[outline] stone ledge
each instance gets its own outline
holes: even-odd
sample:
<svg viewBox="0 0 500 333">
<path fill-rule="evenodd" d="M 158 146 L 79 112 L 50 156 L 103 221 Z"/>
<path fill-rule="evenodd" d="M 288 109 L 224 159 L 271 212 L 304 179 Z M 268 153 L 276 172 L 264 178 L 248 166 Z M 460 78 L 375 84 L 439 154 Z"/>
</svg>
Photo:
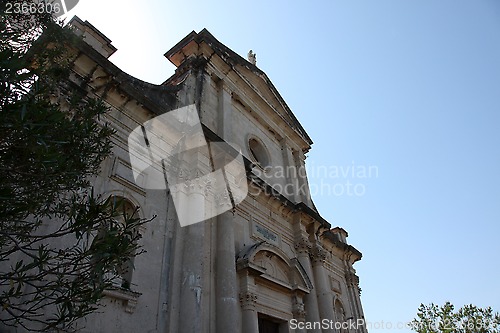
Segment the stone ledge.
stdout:
<svg viewBox="0 0 500 333">
<path fill-rule="evenodd" d="M 111 289 L 107 289 L 102 293 L 107 297 L 122 301 L 124 306 L 127 313 L 133 313 L 138 302 L 138 298 L 143 294 L 122 288 L 115 288 Z"/>
</svg>

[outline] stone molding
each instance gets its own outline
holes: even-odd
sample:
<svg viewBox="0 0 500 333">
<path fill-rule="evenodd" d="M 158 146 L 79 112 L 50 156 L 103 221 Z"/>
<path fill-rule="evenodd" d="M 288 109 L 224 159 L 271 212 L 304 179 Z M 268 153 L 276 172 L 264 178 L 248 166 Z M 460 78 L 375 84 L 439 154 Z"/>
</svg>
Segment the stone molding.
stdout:
<svg viewBox="0 0 500 333">
<path fill-rule="evenodd" d="M 108 297 L 114 299 L 121 300 L 124 306 L 127 313 L 134 313 L 135 309 L 138 302 L 138 299 L 141 293 L 135 292 L 121 288 L 115 288 L 109 289 L 104 290 L 103 294 Z"/>
</svg>

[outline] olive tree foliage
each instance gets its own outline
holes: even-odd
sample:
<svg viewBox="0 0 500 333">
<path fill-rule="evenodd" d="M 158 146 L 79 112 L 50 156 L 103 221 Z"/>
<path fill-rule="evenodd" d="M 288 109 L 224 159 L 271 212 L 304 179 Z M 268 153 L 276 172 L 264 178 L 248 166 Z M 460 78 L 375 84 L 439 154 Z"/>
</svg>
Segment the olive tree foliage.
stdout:
<svg viewBox="0 0 500 333">
<path fill-rule="evenodd" d="M 493 312 L 492 307 L 480 308 L 473 305 L 466 305 L 456 310 L 453 304 L 447 301 L 444 305 L 440 306 L 433 304 L 427 305 L 421 304 L 417 313 L 417 317 L 409 324 L 412 330 L 419 333 L 500 333 L 500 314 Z"/>
<path fill-rule="evenodd" d="M 107 110 L 102 101 L 88 98 L 72 86 L 68 78 L 71 62 L 75 55 L 71 46 L 81 41 L 68 28 L 64 28 L 48 13 L 6 13 L 6 2 L 0 1 L 0 326 L 12 326 L 31 331 L 71 331 L 77 320 L 96 310 L 105 290 L 112 288 L 113 282 L 133 255 L 140 253 L 138 227 L 147 221 L 137 218 L 135 213 L 127 215 L 116 198 L 103 198 L 94 195 L 90 182 L 98 173 L 102 161 L 110 155 L 113 130 L 104 123 L 103 115 Z M 20 0 L 9 0 L 10 3 L 24 3 Z"/>
</svg>

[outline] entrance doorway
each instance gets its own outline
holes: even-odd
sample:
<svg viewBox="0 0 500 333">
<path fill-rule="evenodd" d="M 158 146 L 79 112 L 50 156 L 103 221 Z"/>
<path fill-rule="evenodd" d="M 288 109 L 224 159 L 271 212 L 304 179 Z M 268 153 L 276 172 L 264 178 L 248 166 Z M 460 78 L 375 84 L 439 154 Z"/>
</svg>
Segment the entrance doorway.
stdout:
<svg viewBox="0 0 500 333">
<path fill-rule="evenodd" d="M 280 333 L 280 327 L 283 323 L 283 322 L 279 320 L 269 316 L 262 314 L 259 313 L 258 317 L 258 321 L 259 333 Z"/>
</svg>

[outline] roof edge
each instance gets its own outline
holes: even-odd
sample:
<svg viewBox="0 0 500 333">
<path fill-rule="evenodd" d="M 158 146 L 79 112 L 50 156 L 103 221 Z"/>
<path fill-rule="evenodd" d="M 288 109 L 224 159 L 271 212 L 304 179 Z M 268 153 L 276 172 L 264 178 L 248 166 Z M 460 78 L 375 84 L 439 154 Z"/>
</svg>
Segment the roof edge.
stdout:
<svg viewBox="0 0 500 333">
<path fill-rule="evenodd" d="M 294 123 L 295 129 L 303 138 L 309 146 L 313 144 L 312 140 L 296 117 L 279 92 L 265 72 L 260 69 L 255 65 L 251 63 L 216 39 L 205 27 L 198 34 L 194 31 L 191 32 L 164 54 L 165 57 L 172 63 L 177 66 L 178 66 L 173 59 L 175 55 L 182 51 L 182 49 L 192 42 L 196 42 L 198 44 L 205 42 L 225 61 L 232 61 L 231 65 L 237 64 L 245 67 L 257 75 L 262 78 L 283 108 L 286 113 Z"/>
</svg>

